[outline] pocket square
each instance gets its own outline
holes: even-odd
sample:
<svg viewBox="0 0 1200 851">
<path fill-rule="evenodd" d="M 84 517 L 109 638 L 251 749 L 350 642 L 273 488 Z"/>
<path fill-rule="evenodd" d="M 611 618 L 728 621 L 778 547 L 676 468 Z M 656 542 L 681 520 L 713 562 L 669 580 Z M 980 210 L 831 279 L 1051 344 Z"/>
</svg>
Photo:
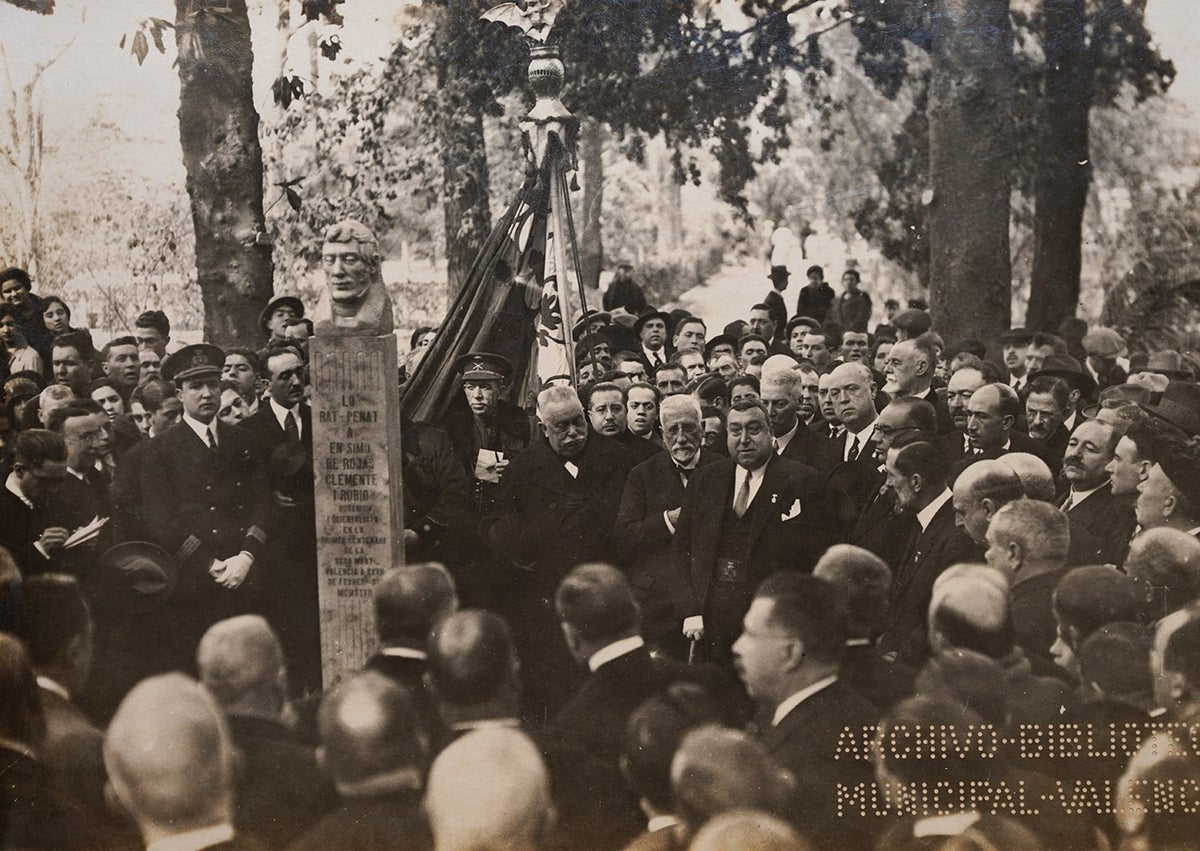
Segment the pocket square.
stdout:
<svg viewBox="0 0 1200 851">
<path fill-rule="evenodd" d="M 792 504 L 786 513 L 781 514 L 781 522 L 786 522 L 800 516 L 802 509 L 801 501 L 797 498 Z"/>
</svg>

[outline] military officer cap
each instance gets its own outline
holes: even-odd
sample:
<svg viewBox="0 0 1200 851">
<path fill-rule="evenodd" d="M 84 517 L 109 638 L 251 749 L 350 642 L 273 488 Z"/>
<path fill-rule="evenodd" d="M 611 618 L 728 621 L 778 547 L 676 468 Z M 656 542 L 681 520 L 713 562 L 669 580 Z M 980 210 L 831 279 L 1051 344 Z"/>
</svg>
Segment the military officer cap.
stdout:
<svg viewBox="0 0 1200 851">
<path fill-rule="evenodd" d="M 481 352 L 474 352 L 460 356 L 455 363 L 463 381 L 496 380 L 507 383 L 513 372 L 512 364 L 505 358 L 496 354 Z"/>
<path fill-rule="evenodd" d="M 224 352 L 215 345 L 204 343 L 187 346 L 168 356 L 162 365 L 161 370 L 164 378 L 177 384 L 186 380 L 221 375 L 225 357 Z"/>
</svg>

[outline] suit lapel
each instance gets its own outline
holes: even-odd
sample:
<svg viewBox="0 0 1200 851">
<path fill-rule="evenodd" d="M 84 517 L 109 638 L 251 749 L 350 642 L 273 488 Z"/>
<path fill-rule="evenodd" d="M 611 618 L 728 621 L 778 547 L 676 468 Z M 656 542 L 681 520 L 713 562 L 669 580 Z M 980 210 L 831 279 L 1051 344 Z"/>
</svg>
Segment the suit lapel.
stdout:
<svg viewBox="0 0 1200 851">
<path fill-rule="evenodd" d="M 773 456 L 768 460 L 761 485 L 752 504 L 751 528 L 748 539 L 752 548 L 764 531 L 768 523 L 776 513 L 781 514 L 787 508 L 780 506 L 778 498 L 783 481 L 783 477 L 777 457 Z"/>
</svg>

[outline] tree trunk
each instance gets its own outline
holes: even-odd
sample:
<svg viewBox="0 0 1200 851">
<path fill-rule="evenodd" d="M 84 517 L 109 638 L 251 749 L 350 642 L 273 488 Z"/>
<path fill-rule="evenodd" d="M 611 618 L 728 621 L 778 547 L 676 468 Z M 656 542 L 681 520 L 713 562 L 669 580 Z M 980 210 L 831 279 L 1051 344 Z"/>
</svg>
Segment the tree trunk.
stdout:
<svg viewBox="0 0 1200 851">
<path fill-rule="evenodd" d="M 604 185 L 603 148 L 607 133 L 603 124 L 592 119 L 582 121 L 580 154 L 583 176 L 583 212 L 580 236 L 580 247 L 583 282 L 587 287 L 598 288 L 600 274 L 603 268 L 602 213 Z"/>
<path fill-rule="evenodd" d="M 1037 111 L 1037 141 L 1035 181 L 1034 252 L 1026 325 L 1029 329 L 1056 332 L 1063 319 L 1075 315 L 1080 293 L 1082 225 L 1092 173 L 1089 150 L 1089 114 L 1093 93 L 1092 55 L 1086 46 L 1084 27 L 1086 12 L 1084 0 L 1044 0 L 1043 50 L 1045 58 L 1044 87 Z"/>
<path fill-rule="evenodd" d="M 933 199 L 930 211 L 930 303 L 934 328 L 947 340 L 973 337 L 989 341 L 1009 326 L 1011 307 L 1011 265 L 1009 241 L 1010 186 L 1009 179 L 1012 154 L 1011 99 L 1014 75 L 1012 34 L 1007 0 L 935 0 L 932 10 L 931 83 L 929 106 L 931 176 L 933 183 Z"/>
<path fill-rule="evenodd" d="M 658 225 L 656 244 L 656 249 L 660 257 L 668 257 L 679 251 L 683 241 L 682 204 L 681 186 L 676 179 L 675 166 L 673 160 L 674 149 L 663 142 L 656 144 L 657 155 L 655 159 L 655 169 L 658 186 L 657 211 Z"/>
<path fill-rule="evenodd" d="M 470 97 L 473 81 L 464 75 L 465 64 L 456 57 L 469 49 L 466 45 L 472 36 L 470 26 L 477 12 L 475 7 L 464 0 L 448 0 L 439 6 L 435 35 L 435 55 L 439 58 L 438 83 L 440 95 L 440 117 L 439 126 L 444 182 L 444 214 L 449 297 L 453 298 L 465 284 L 471 264 L 491 229 L 489 202 L 490 187 L 481 106 Z"/>
<path fill-rule="evenodd" d="M 263 207 L 263 157 L 258 135 L 259 117 L 254 104 L 251 73 L 253 58 L 246 0 L 228 0 L 227 11 L 205 11 L 189 16 L 193 3 L 176 0 L 176 35 L 181 93 L 178 116 L 187 190 L 191 200 L 197 273 L 203 303 L 205 339 L 219 346 L 245 345 L 262 337 L 257 317 L 273 293 L 273 266 L 270 240 L 266 235 Z"/>
</svg>

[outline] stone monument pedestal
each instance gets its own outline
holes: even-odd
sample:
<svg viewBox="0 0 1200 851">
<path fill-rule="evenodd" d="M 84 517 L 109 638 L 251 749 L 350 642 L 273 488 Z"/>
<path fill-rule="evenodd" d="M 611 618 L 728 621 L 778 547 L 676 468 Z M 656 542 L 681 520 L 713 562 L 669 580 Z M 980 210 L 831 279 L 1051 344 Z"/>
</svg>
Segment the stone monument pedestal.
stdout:
<svg viewBox="0 0 1200 851">
<path fill-rule="evenodd" d="M 376 639 L 373 617 L 373 587 L 386 569 L 403 563 L 403 501 L 400 441 L 401 435 L 396 338 L 390 334 L 382 336 L 315 336 L 309 340 L 319 595 L 323 685 L 328 689 L 346 673 L 358 670 L 375 649 Z"/>
</svg>

